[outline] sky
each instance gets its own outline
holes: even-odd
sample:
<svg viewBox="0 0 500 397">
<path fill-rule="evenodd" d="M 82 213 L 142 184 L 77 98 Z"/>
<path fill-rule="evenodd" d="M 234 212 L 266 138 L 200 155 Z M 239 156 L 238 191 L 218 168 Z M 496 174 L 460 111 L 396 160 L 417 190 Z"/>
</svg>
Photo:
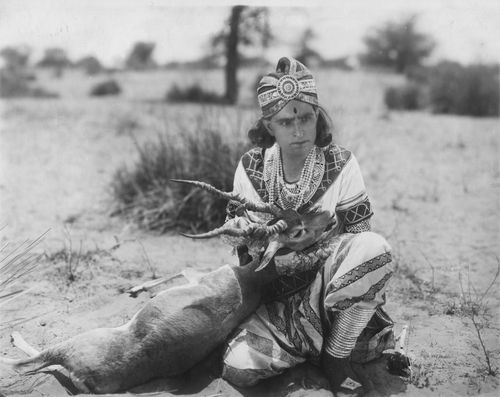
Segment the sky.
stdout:
<svg viewBox="0 0 500 397">
<path fill-rule="evenodd" d="M 28 45 L 32 50 L 32 60 L 39 60 L 46 47 L 63 47 L 73 61 L 87 55 L 95 55 L 108 66 L 119 66 L 136 41 L 151 41 L 156 43 L 154 58 L 161 64 L 173 61 L 194 60 L 207 51 L 209 38 L 221 28 L 229 15 L 230 7 L 238 3 L 227 0 L 199 1 L 195 0 L 0 0 L 0 48 L 12 45 Z M 500 62 L 500 1 L 496 0 L 320 0 L 254 1 L 250 0 L 242 4 L 270 7 L 270 26 L 277 39 L 264 55 L 271 60 L 284 55 L 293 55 L 293 50 L 305 29 L 312 28 L 316 36 L 311 45 L 326 58 L 332 58 L 361 53 L 364 48 L 362 38 L 369 30 L 390 20 L 396 21 L 413 13 L 419 14 L 417 29 L 434 37 L 438 45 L 434 52 L 433 59 L 451 59 L 466 63 L 481 61 L 486 62 Z"/>
</svg>

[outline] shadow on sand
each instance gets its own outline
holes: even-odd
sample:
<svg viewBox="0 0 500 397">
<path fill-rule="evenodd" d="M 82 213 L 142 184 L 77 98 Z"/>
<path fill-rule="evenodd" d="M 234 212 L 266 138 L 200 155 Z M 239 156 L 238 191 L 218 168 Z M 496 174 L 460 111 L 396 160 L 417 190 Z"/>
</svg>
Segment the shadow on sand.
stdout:
<svg viewBox="0 0 500 397">
<path fill-rule="evenodd" d="M 155 380 L 129 391 L 136 394 L 149 393 L 157 393 L 161 396 L 183 396 L 266 397 L 333 396 L 329 389 L 328 381 L 319 367 L 309 363 L 302 364 L 285 372 L 281 375 L 259 382 L 256 386 L 248 388 L 236 388 L 221 378 L 222 364 L 222 353 L 219 349 L 181 376 L 173 378 Z M 386 397 L 404 392 L 407 386 L 404 378 L 390 374 L 387 370 L 387 355 L 366 364 L 353 364 L 355 371 L 362 376 L 371 391 L 375 391 L 377 395 Z"/>
<path fill-rule="evenodd" d="M 175 377 L 154 380 L 130 390 L 126 393 L 121 393 L 103 395 L 113 397 L 140 395 L 159 396 L 167 397 L 196 396 L 213 397 L 217 396 L 232 397 L 296 397 L 302 396 L 321 397 L 334 396 L 329 390 L 328 381 L 319 367 L 309 363 L 305 363 L 289 370 L 278 376 L 262 381 L 252 388 L 236 388 L 221 378 L 222 364 L 222 350 L 218 349 L 204 360 L 185 373 Z M 369 386 L 370 394 L 386 397 L 406 391 L 407 386 L 404 378 L 390 374 L 387 370 L 387 355 L 366 364 L 354 364 L 353 369 L 364 378 L 364 383 Z M 57 397 L 77 394 L 69 379 L 56 371 L 49 376 L 44 376 L 31 391 L 35 390 L 40 393 Z M 8 396 L 26 395 L 29 390 L 19 390 Z M 78 394 L 82 396 L 91 396 L 91 394 Z"/>
</svg>

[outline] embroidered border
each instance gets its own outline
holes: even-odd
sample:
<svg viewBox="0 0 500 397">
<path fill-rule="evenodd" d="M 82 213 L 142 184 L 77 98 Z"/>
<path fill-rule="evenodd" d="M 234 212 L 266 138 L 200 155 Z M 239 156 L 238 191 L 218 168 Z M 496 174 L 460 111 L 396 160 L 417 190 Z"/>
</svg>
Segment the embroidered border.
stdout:
<svg viewBox="0 0 500 397">
<path fill-rule="evenodd" d="M 392 272 L 389 272 L 378 282 L 371 287 L 364 295 L 358 297 L 348 298 L 338 302 L 332 307 L 339 310 L 344 310 L 361 301 L 370 301 L 374 299 L 376 294 L 384 287 L 386 283 L 392 275 Z"/>
<path fill-rule="evenodd" d="M 334 264 L 328 267 L 328 274 L 327 279 L 332 279 L 342 263 L 349 253 L 349 249 L 345 248 L 351 243 L 355 236 L 353 235 L 344 235 L 342 240 L 338 248 L 337 253 L 334 258 Z"/>
<path fill-rule="evenodd" d="M 295 325 L 302 337 L 306 339 L 306 343 L 308 352 L 311 357 L 319 357 L 320 351 L 315 347 L 314 342 L 310 335 L 306 331 L 302 322 L 301 319 L 305 318 L 321 336 L 322 332 L 319 318 L 309 305 L 310 293 L 310 287 L 305 290 L 305 291 L 293 296 L 293 297 L 290 303 L 295 308 L 293 317 L 295 321 Z M 304 311 L 302 312 L 298 309 L 302 304 Z M 300 341 L 300 351 L 303 351 L 302 345 L 302 341 Z"/>
<path fill-rule="evenodd" d="M 371 231 L 371 226 L 369 218 L 359 222 L 353 225 L 346 225 L 344 230 L 348 233 L 353 233 L 355 234 L 368 231 Z"/>
<path fill-rule="evenodd" d="M 369 218 L 373 215 L 370 202 L 367 196 L 363 201 L 359 203 L 354 206 L 342 211 L 337 211 L 339 217 L 343 224 L 347 226 L 353 225 Z"/>
<path fill-rule="evenodd" d="M 307 212 L 323 195 L 334 182 L 344 167 L 350 159 L 352 155 L 352 153 L 346 149 L 333 143 L 323 149 L 325 157 L 325 171 L 321 183 L 314 194 L 309 201 L 302 206 L 298 211 L 301 213 Z"/>
<path fill-rule="evenodd" d="M 268 302 L 287 297 L 292 295 L 302 290 L 310 285 L 314 280 L 318 271 L 323 264 L 319 261 L 314 268 L 290 275 L 283 275 L 265 286 L 265 291 L 262 298 L 263 302 Z"/>
<path fill-rule="evenodd" d="M 309 305 L 310 293 L 310 288 L 307 289 L 296 294 L 285 300 L 279 301 L 283 306 L 283 316 L 279 315 L 277 303 L 266 304 L 266 307 L 270 322 L 275 326 L 278 332 L 282 334 L 291 345 L 282 343 L 279 338 L 275 338 L 278 345 L 289 354 L 294 355 L 304 355 L 304 338 L 308 354 L 312 357 L 319 357 L 320 351 L 315 347 L 314 342 L 311 337 L 306 331 L 302 322 L 304 320 L 308 321 L 320 335 L 322 335 L 321 320 Z M 304 312 L 299 309 L 302 304 Z"/>
<path fill-rule="evenodd" d="M 323 195 L 336 179 L 351 157 L 352 153 L 346 149 L 333 143 L 323 149 L 325 160 L 325 171 L 318 188 L 309 201 L 300 208 L 299 212 L 303 213 L 313 206 Z M 242 156 L 242 163 L 247 174 L 252 184 L 257 192 L 264 202 L 269 202 L 269 195 L 265 188 L 263 173 L 264 163 L 264 150 L 257 148 L 253 148 Z"/>
<path fill-rule="evenodd" d="M 304 302 L 303 300 L 304 311 L 306 318 L 310 324 L 312 324 L 315 330 L 320 334 L 322 334 L 323 330 L 322 329 L 321 320 L 319 316 L 313 309 L 310 304 L 310 301 L 311 287 L 308 287 L 306 294 Z"/>
<path fill-rule="evenodd" d="M 390 252 L 385 252 L 365 262 L 351 270 L 341 276 L 332 284 L 332 288 L 331 292 L 335 292 L 357 281 L 367 274 L 380 268 L 391 262 L 392 257 Z"/>
<path fill-rule="evenodd" d="M 275 303 L 269 303 L 265 305 L 269 318 L 270 322 L 274 325 L 279 332 L 287 336 L 286 331 L 286 325 L 284 319 L 278 315 L 278 312 L 276 306 L 277 302 L 273 302 Z"/>
<path fill-rule="evenodd" d="M 289 309 L 289 321 L 290 319 L 289 328 L 289 332 L 292 337 L 290 340 L 295 348 L 299 352 L 303 352 L 303 342 L 299 335 L 299 331 L 305 334 L 302 324 L 300 322 L 300 314 L 296 307 L 296 303 L 295 305 L 293 300 L 286 305 Z"/>
</svg>

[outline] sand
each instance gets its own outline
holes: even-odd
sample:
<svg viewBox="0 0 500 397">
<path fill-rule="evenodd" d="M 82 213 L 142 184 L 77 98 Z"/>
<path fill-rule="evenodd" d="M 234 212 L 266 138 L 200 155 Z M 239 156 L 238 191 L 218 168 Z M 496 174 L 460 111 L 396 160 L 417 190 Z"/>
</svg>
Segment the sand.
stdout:
<svg viewBox="0 0 500 397">
<path fill-rule="evenodd" d="M 123 132 L 124 125 L 133 125 L 140 141 L 151 139 L 164 128 L 172 129 L 182 121 L 186 125 L 199 114 L 216 119 L 236 117 L 231 108 L 201 108 L 194 106 L 170 106 L 160 111 L 161 104 L 143 101 L 159 96 L 166 84 L 156 76 L 122 75 L 122 83 L 131 85 L 124 98 L 100 99 L 86 98 L 82 89 L 70 92 L 71 80 L 53 83 L 64 97 L 50 100 L 21 99 L 2 102 L 0 138 L 0 227 L 0 238 L 12 248 L 49 231 L 36 250 L 41 255 L 35 270 L 12 286 L 29 291 L 0 307 L 0 354 L 6 357 L 25 357 L 10 343 L 10 332 L 19 331 L 29 343 L 39 349 L 93 327 L 121 325 L 151 297 L 147 292 L 133 299 L 123 291 L 155 276 L 168 276 L 187 268 L 204 273 L 227 263 L 236 263 L 236 258 L 220 240 L 195 242 L 172 233 L 160 235 L 140 229 L 122 219 L 110 216 L 112 204 L 109 185 L 116 169 L 124 164 L 132 168 L 137 154 L 130 136 Z M 327 106 L 337 124 L 337 141 L 354 151 L 361 165 L 374 209 L 373 227 L 391 243 L 398 268 L 389 288 L 387 310 L 396 322 L 396 334 L 405 324 L 409 326 L 408 352 L 413 362 L 412 379 L 393 378 L 376 387 L 382 395 L 496 395 L 500 378 L 488 374 L 485 354 L 464 302 L 478 301 L 480 333 L 492 367 L 497 369 L 500 350 L 499 281 L 494 284 L 480 303 L 478 299 L 492 282 L 499 264 L 500 168 L 500 133 L 498 119 L 480 119 L 415 112 L 387 113 L 380 102 L 382 89 L 393 78 L 335 72 L 331 80 L 337 82 Z M 230 396 L 273 395 L 328 395 L 320 371 L 309 364 L 250 390 L 236 390 L 219 378 L 206 366 L 183 377 L 150 383 L 135 392 L 161 391 L 163 395 L 226 395 Z M 0 392 L 6 395 L 67 395 L 52 374 L 22 377 L 2 366 L 0 370 Z M 256 113 L 248 106 L 237 112 L 241 125 L 240 137 Z M 135 94 L 147 79 L 164 83 L 141 97 Z M 66 256 L 70 248 L 81 255 Z M 363 87 L 369 86 L 369 95 L 363 95 Z M 319 78 L 327 82 L 326 71 Z M 77 88 L 85 86 L 80 77 Z"/>
</svg>

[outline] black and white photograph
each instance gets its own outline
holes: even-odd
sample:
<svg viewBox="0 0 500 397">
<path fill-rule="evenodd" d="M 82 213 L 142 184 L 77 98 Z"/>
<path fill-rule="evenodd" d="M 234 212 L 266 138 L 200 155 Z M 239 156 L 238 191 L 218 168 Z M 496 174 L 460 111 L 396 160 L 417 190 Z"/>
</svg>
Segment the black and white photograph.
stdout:
<svg viewBox="0 0 500 397">
<path fill-rule="evenodd" d="M 499 396 L 500 390 L 500 2 L 493 0 L 287 0 L 237 2 L 230 0 L 0 0 L 0 397 L 48 396 L 281 397 Z"/>
</svg>

